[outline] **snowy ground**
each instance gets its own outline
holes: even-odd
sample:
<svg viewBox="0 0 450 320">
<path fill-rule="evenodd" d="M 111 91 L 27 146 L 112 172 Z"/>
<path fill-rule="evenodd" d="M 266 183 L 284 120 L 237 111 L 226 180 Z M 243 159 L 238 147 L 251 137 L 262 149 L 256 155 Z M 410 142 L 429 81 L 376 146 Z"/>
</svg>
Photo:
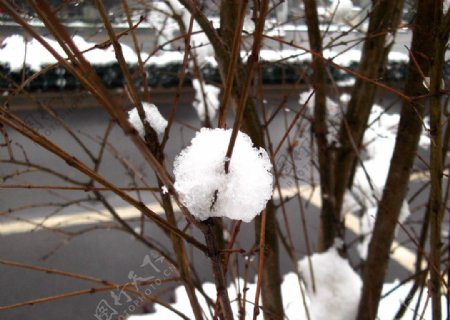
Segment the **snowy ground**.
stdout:
<svg viewBox="0 0 450 320">
<path fill-rule="evenodd" d="M 304 273 L 304 278 L 308 284 L 306 289 L 295 273 L 289 273 L 284 276 L 282 287 L 283 302 L 286 319 L 293 320 L 303 320 L 308 319 L 307 312 L 312 320 L 347 320 L 354 319 L 358 306 L 361 284 L 361 279 L 348 264 L 347 260 L 341 259 L 334 248 L 322 254 L 314 254 L 311 258 L 312 267 L 314 271 L 315 293 L 312 289 L 307 258 L 302 259 L 298 268 Z M 390 320 L 400 307 L 412 286 L 411 281 L 399 287 L 399 280 L 392 283 L 385 283 L 382 293 L 383 297 L 378 310 L 378 320 Z M 246 282 L 241 279 L 236 279 L 227 290 L 232 302 L 233 311 L 236 316 L 243 311 L 247 318 L 251 319 L 253 314 L 256 284 Z M 425 288 L 420 304 L 417 304 L 420 293 L 419 289 L 405 312 L 403 319 L 413 319 L 416 306 L 418 311 L 419 319 L 431 319 L 431 305 Z M 183 287 L 178 287 L 175 291 L 175 302 L 170 305 L 185 314 L 189 319 L 194 319 L 186 292 Z M 128 320 L 143 320 L 172 319 L 176 317 L 171 311 L 160 305 L 155 305 L 155 313 L 129 316 Z M 203 288 L 210 298 L 216 299 L 216 290 L 213 283 L 204 283 Z M 204 299 L 200 297 L 200 302 L 207 319 L 212 319 L 214 311 L 209 308 Z M 446 315 L 446 298 L 442 296 L 442 313 Z"/>
</svg>

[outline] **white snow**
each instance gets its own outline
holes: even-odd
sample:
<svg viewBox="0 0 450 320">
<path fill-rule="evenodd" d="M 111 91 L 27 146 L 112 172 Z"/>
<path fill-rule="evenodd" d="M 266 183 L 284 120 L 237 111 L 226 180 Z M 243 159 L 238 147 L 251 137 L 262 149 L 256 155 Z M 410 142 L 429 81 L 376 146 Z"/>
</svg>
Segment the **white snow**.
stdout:
<svg viewBox="0 0 450 320">
<path fill-rule="evenodd" d="M 430 120 L 428 116 L 425 116 L 423 119 L 423 129 L 422 134 L 419 141 L 419 146 L 424 149 L 429 147 L 431 142 L 429 133 L 430 127 Z"/>
<path fill-rule="evenodd" d="M 150 57 L 148 60 L 147 64 L 151 64 L 159 66 L 162 66 L 173 63 L 180 63 L 180 65 L 183 61 L 183 53 L 182 53 L 178 51 L 167 51 L 163 53 L 163 54 Z"/>
<path fill-rule="evenodd" d="M 332 319 L 350 320 L 355 319 L 355 315 L 360 296 L 361 281 L 359 277 L 348 265 L 346 261 L 333 252 L 327 252 L 323 254 L 312 256 L 314 265 L 321 276 L 315 276 L 321 281 L 327 279 L 332 282 L 332 286 L 322 282 L 322 289 L 313 294 L 309 293 L 305 300 L 302 299 L 301 292 L 297 275 L 293 273 L 289 273 L 284 276 L 281 288 L 283 299 L 283 305 L 286 319 L 295 320 L 307 320 L 304 304 L 306 304 L 311 316 L 311 320 Z M 233 313 L 237 319 L 239 314 L 238 296 L 240 292 L 241 299 L 246 298 L 245 313 L 245 319 L 251 319 L 253 314 L 253 305 L 256 289 L 256 284 L 239 279 L 235 279 L 228 288 Z M 403 302 L 413 283 L 407 283 L 381 300 L 377 315 L 377 319 L 383 320 L 392 318 Z M 185 314 L 188 318 L 193 319 L 194 317 L 188 297 L 184 287 L 180 286 L 175 289 L 175 302 L 170 305 Z M 155 304 L 155 313 L 129 316 L 128 320 L 144 320 L 179 319 L 172 312 L 159 304 Z M 425 307 L 424 319 L 431 319 L 431 302 L 427 301 L 427 290 L 426 288 L 420 305 L 419 312 L 423 311 Z M 211 283 L 203 283 L 203 291 L 215 301 L 217 294 L 215 286 Z M 200 305 L 205 315 L 205 319 L 212 319 L 206 302 L 201 294 L 197 292 Z M 403 319 L 413 319 L 413 309 L 418 299 L 418 292 L 415 296 Z M 400 281 L 396 280 L 392 283 L 385 283 L 382 291 L 383 295 L 398 285 Z M 446 297 L 442 295 L 442 312 L 446 315 Z"/>
<path fill-rule="evenodd" d="M 294 63 L 292 62 L 312 61 L 309 53 L 291 49 L 276 50 L 268 49 L 260 49 L 260 58 L 262 61 L 273 62 L 280 61 Z M 247 52 L 241 51 L 241 57 L 245 60 Z"/>
<path fill-rule="evenodd" d="M 251 140 L 246 134 L 239 132 L 233 151 L 228 174 L 224 171 L 225 158 L 232 130 L 202 128 L 191 141 L 191 145 L 186 148 L 176 157 L 174 162 L 175 188 L 180 195 L 181 200 L 194 216 L 201 220 L 211 217 L 224 217 L 249 222 L 264 209 L 266 203 L 271 196 L 273 179 L 270 171 L 272 167 L 267 152 L 261 148 L 254 148 Z"/>
<path fill-rule="evenodd" d="M 358 250 L 362 259 L 366 259 L 369 245 L 378 207 L 378 200 L 381 198 L 388 173 L 391 159 L 395 145 L 395 141 L 400 115 L 385 113 L 381 106 L 374 105 L 369 120 L 370 127 L 366 131 L 363 140 L 366 147 L 366 152 L 369 159 L 363 161 L 364 170 L 360 164 L 356 170 L 354 184 L 352 190 L 351 196 L 347 195 L 345 205 L 347 209 L 354 211 L 363 210 L 363 215 L 361 219 L 361 232 L 364 237 L 361 243 L 358 244 Z M 408 202 L 404 201 L 401 210 L 398 222 L 403 223 L 408 217 L 410 213 Z M 366 175 L 366 171 L 370 179 L 370 184 Z"/>
<path fill-rule="evenodd" d="M 388 32 L 386 35 L 385 42 L 385 47 L 389 47 L 390 46 L 395 42 L 395 38 L 392 32 Z"/>
<path fill-rule="evenodd" d="M 352 18 L 353 4 L 351 0 L 334 0 L 331 5 L 329 9 L 329 14 L 332 15 L 334 14 L 333 18 L 333 22 L 337 23 L 338 24 L 340 23 L 345 24 Z"/>
<path fill-rule="evenodd" d="M 4 64 L 8 64 L 12 71 L 17 71 L 23 68 L 24 64 L 29 67 L 34 71 L 40 70 L 42 65 L 55 63 L 56 59 L 35 39 L 28 41 L 21 35 L 13 35 L 4 39 L 1 46 L 0 53 L 0 63 Z M 59 54 L 63 54 L 63 50 L 59 46 L 56 41 L 50 39 L 44 38 Z"/>
<path fill-rule="evenodd" d="M 171 17 L 173 11 L 173 14 L 181 16 L 181 20 L 185 30 L 188 30 L 190 25 L 191 15 L 189 11 L 177 0 L 168 0 L 169 7 L 165 2 L 156 3 L 157 11 L 155 10 L 153 14 L 156 18 L 153 22 L 157 30 L 161 30 L 163 36 L 167 39 L 172 39 L 178 36 L 180 32 L 180 28 L 176 21 L 170 18 L 170 23 L 166 21 L 164 26 L 165 17 Z M 204 64 L 207 57 L 214 57 L 214 50 L 208 38 L 202 30 L 198 23 L 194 21 L 190 39 L 191 51 L 195 56 L 200 66 Z"/>
<path fill-rule="evenodd" d="M 341 53 L 337 51 L 329 50 L 324 50 L 323 55 L 328 59 L 332 59 L 337 64 L 346 67 L 350 66 L 351 63 L 359 63 L 361 60 L 362 54 L 361 50 L 354 49 Z M 409 57 L 407 54 L 397 51 L 390 51 L 388 55 L 388 61 L 393 62 L 405 62 L 405 63 L 409 61 Z"/>
<path fill-rule="evenodd" d="M 118 62 L 115 54 L 114 47 L 111 45 L 104 49 L 96 48 L 85 53 L 84 52 L 84 56 L 91 64 L 98 65 L 104 65 Z M 121 44 L 122 53 L 127 63 L 132 64 L 136 64 L 138 61 L 137 56 L 133 49 L 125 44 Z M 74 42 L 81 52 L 93 47 L 97 44 L 96 43 L 87 41 L 80 36 L 77 35 L 72 38 Z"/>
<path fill-rule="evenodd" d="M 35 71 L 39 71 L 42 66 L 55 63 L 56 59 L 35 39 L 28 41 L 21 35 L 13 35 L 4 39 L 0 48 L 0 63 L 10 65 L 10 68 L 15 71 L 22 69 L 24 63 Z M 76 35 L 72 39 L 81 51 L 88 49 L 95 48 L 83 54 L 92 65 L 103 65 L 116 63 L 116 57 L 112 46 L 102 49 L 94 47 L 97 43 L 87 41 L 80 36 Z M 282 50 L 262 49 L 260 52 L 260 59 L 269 62 L 281 61 L 289 63 L 298 63 L 311 60 L 310 54 L 298 50 L 286 49 Z M 204 33 L 194 33 L 191 39 L 192 51 L 195 55 L 200 65 L 209 64 L 216 68 L 217 65 L 212 47 Z M 324 50 L 324 56 L 329 59 L 334 58 L 333 61 L 338 64 L 347 67 L 353 62 L 359 63 L 362 53 L 358 50 L 350 50 L 342 54 L 338 52 L 329 50 Z M 181 51 L 161 51 L 156 55 L 154 55 L 148 59 L 147 64 L 160 66 L 172 63 L 182 63 L 184 55 Z M 151 22 L 161 26 L 167 39 L 171 39 L 178 32 L 178 28 L 174 23 L 163 25 L 162 22 L 153 21 Z M 137 56 L 133 49 L 125 44 L 121 44 L 122 50 L 126 61 L 130 64 L 136 64 L 138 60 Z M 406 54 L 394 51 L 389 53 L 389 61 L 403 62 L 407 62 L 409 58 Z M 56 41 L 50 38 L 43 37 L 61 56 L 66 57 L 64 52 Z M 242 51 L 241 56 L 244 61 L 248 58 L 248 52 Z M 195 24 L 194 32 L 197 31 L 198 26 Z"/>
<path fill-rule="evenodd" d="M 202 33 L 196 33 L 191 36 L 191 44 L 192 48 L 191 49 L 195 56 L 199 65 L 202 66 L 207 62 L 207 58 L 211 57 L 215 57 L 214 50 L 208 38 L 205 33 L 201 32 Z M 201 31 L 200 27 L 196 24 L 193 25 L 197 28 L 192 31 L 197 32 Z"/>
<path fill-rule="evenodd" d="M 193 106 L 197 112 L 200 120 L 204 121 L 206 117 L 206 110 L 208 110 L 208 115 L 210 120 L 214 119 L 215 116 L 220 104 L 219 99 L 220 88 L 209 84 L 203 83 L 203 88 L 205 95 L 203 95 L 202 87 L 199 79 L 193 79 L 192 84 L 195 91 L 195 98 L 193 104 Z"/>
<path fill-rule="evenodd" d="M 142 102 L 143 107 L 145 112 L 146 120 L 149 124 L 155 131 L 156 133 L 160 135 L 164 134 L 165 129 L 167 125 L 167 121 L 161 114 L 156 106 L 152 104 L 146 102 Z M 144 127 L 142 122 L 139 116 L 137 108 L 134 108 L 128 112 L 128 119 L 132 125 L 136 128 L 140 136 L 144 138 L 145 132 Z"/>
<path fill-rule="evenodd" d="M 378 312 L 378 319 L 392 319 L 399 308 L 403 303 L 413 284 L 411 281 L 398 288 L 380 301 Z M 423 318 L 414 315 L 414 310 L 418 301 L 420 289 L 416 292 L 402 319 L 432 319 L 432 314 L 431 301 L 428 295 L 428 288 L 424 288 L 422 299 L 421 299 L 418 311 L 419 315 L 423 314 Z M 392 283 L 385 283 L 382 292 L 382 296 L 386 294 L 400 284 L 400 280 L 396 280 Z M 445 295 L 441 295 L 442 312 L 443 316 L 447 314 L 447 303 Z"/>
<path fill-rule="evenodd" d="M 336 102 L 327 96 L 325 101 L 327 113 L 328 127 L 328 132 L 327 137 L 329 142 L 335 141 L 338 133 L 339 125 L 343 115 L 345 104 L 340 101 L 340 103 Z M 301 107 L 307 102 L 307 106 L 305 114 L 309 116 L 309 117 L 313 117 L 314 113 L 315 101 L 315 94 L 311 88 L 310 90 L 299 93 L 299 104 Z M 342 103 L 342 106 L 339 104 Z"/>
<path fill-rule="evenodd" d="M 301 297 L 299 284 L 297 275 L 293 273 L 288 273 L 284 278 L 281 289 L 283 297 L 283 303 L 285 312 L 287 319 L 294 320 L 302 320 L 306 319 L 306 314 L 303 305 L 303 301 Z M 256 284 L 247 282 L 240 278 L 234 280 L 228 288 L 228 292 L 231 303 L 233 313 L 237 319 L 239 314 L 238 295 L 241 294 L 241 299 L 246 298 L 245 307 L 245 319 L 251 319 L 253 315 L 253 303 L 255 298 L 256 288 Z M 177 287 L 175 290 L 175 302 L 171 306 L 183 312 L 189 319 L 194 319 L 194 317 L 189 300 L 184 287 Z M 155 304 L 155 313 L 143 315 L 134 315 L 127 318 L 130 320 L 148 320 L 171 319 L 175 318 L 173 313 L 160 305 Z M 208 296 L 214 300 L 217 298 L 217 291 L 213 283 L 205 283 L 202 288 Z M 197 295 L 201 307 L 204 312 L 206 320 L 211 318 L 208 306 L 204 298 L 197 291 Z M 262 303 L 260 298 L 260 304 Z"/>
<path fill-rule="evenodd" d="M 187 10 L 184 6 L 182 6 L 180 2 L 177 0 L 168 0 L 168 2 L 172 8 L 174 14 L 183 16 Z"/>
<path fill-rule="evenodd" d="M 312 319 L 317 320 L 340 320 L 355 319 L 360 298 L 361 292 L 362 282 L 359 275 L 353 270 L 346 259 L 340 257 L 336 249 L 332 246 L 327 252 L 314 254 L 310 257 L 314 276 L 315 292 L 313 289 L 313 285 L 307 256 L 299 262 L 299 267 L 303 275 L 304 280 L 307 285 L 307 291 L 310 302 L 309 307 L 309 311 Z"/>
<path fill-rule="evenodd" d="M 351 97 L 351 95 L 347 93 L 344 93 L 340 95 L 339 100 L 343 103 L 348 103 L 350 101 Z"/>
<path fill-rule="evenodd" d="M 403 62 L 407 63 L 409 61 L 409 57 L 407 54 L 397 51 L 390 51 L 388 55 L 388 61 Z"/>
<path fill-rule="evenodd" d="M 243 32 L 244 31 L 248 33 L 251 34 L 255 31 L 255 25 L 254 21 L 251 16 L 252 15 L 247 14 L 244 18 Z"/>
<path fill-rule="evenodd" d="M 9 65 L 11 70 L 21 70 L 24 64 L 35 71 L 39 71 L 43 66 L 57 62 L 53 55 L 47 51 L 44 46 L 35 39 L 28 41 L 21 35 L 13 35 L 6 38 L 2 43 L 0 51 L 0 63 Z M 96 48 L 88 52 L 84 53 L 85 58 L 92 64 L 97 65 L 103 65 L 117 62 L 113 47 L 110 46 L 105 49 Z M 85 41 L 82 37 L 77 35 L 73 37 L 73 41 L 79 49 L 81 51 L 94 47 L 97 43 Z M 122 43 L 122 50 L 125 58 L 128 63 L 133 64 L 137 63 L 137 56 L 131 48 Z M 62 57 L 67 57 L 65 53 L 56 41 L 50 38 L 43 37 L 46 42 Z"/>
<path fill-rule="evenodd" d="M 342 111 L 340 108 L 339 104 L 327 96 L 325 99 L 326 103 L 327 115 L 328 119 L 333 121 L 339 121 L 342 117 Z M 299 93 L 299 105 L 302 106 L 307 102 L 307 109 L 310 115 L 314 115 L 315 99 L 314 94 L 312 89 Z"/>
<path fill-rule="evenodd" d="M 278 24 L 284 24 L 288 21 L 289 7 L 288 2 L 286 1 L 284 1 L 279 4 L 278 8 L 276 8 L 276 15 Z"/>
</svg>

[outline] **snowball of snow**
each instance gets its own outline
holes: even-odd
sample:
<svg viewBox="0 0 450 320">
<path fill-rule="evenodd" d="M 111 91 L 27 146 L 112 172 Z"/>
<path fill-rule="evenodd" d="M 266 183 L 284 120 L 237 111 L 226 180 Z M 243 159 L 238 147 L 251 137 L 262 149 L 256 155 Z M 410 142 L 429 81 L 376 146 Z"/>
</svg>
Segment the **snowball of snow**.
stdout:
<svg viewBox="0 0 450 320">
<path fill-rule="evenodd" d="M 315 290 L 313 290 L 310 270 L 309 266 L 308 257 L 303 258 L 299 263 L 299 267 L 304 276 L 304 279 L 307 285 L 307 292 L 310 299 L 309 311 L 312 319 L 317 320 L 330 320 L 334 319 L 339 320 L 355 319 L 357 311 L 361 293 L 362 282 L 359 275 L 352 269 L 347 260 L 340 257 L 336 249 L 333 247 L 326 252 L 319 254 L 314 254 L 310 257 L 314 276 Z"/>
<path fill-rule="evenodd" d="M 206 106 L 208 111 L 209 119 L 213 119 L 219 107 L 220 102 L 219 101 L 219 96 L 220 90 L 218 87 L 204 83 L 203 88 L 205 95 L 203 95 L 201 85 L 199 80 L 195 79 L 192 82 L 195 93 L 195 97 L 193 105 L 196 110 L 199 117 L 203 122 L 206 117 Z"/>
<path fill-rule="evenodd" d="M 146 119 L 152 128 L 155 130 L 157 134 L 162 135 L 164 132 L 167 125 L 167 121 L 160 113 L 157 107 L 153 104 L 148 103 L 144 102 L 142 103 L 145 113 Z M 138 131 L 140 136 L 144 138 L 145 132 L 144 127 L 138 113 L 137 108 L 133 108 L 132 110 L 128 112 L 128 118 L 130 122 Z"/>
<path fill-rule="evenodd" d="M 174 162 L 175 188 L 180 195 L 181 200 L 194 216 L 201 220 L 211 217 L 226 217 L 246 222 L 250 221 L 263 210 L 272 193 L 272 187 L 273 179 L 270 171 L 272 167 L 268 155 L 264 149 L 253 147 L 252 140 L 245 134 L 239 131 L 233 151 L 228 174 L 224 171 L 225 158 L 232 130 L 202 128 L 191 141 L 191 145 L 186 148 L 176 157 Z"/>
</svg>

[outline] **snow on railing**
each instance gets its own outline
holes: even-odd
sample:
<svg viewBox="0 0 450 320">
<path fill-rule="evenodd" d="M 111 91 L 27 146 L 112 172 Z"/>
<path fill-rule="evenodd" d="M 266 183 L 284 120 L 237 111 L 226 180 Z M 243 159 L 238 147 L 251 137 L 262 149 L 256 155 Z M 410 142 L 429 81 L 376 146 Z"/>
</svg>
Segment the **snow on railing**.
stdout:
<svg viewBox="0 0 450 320">
<path fill-rule="evenodd" d="M 6 89 L 48 66 L 56 63 L 56 59 L 36 40 L 26 41 L 22 35 L 13 35 L 4 40 L 0 49 L 0 88 Z M 260 51 L 260 59 L 262 66 L 262 80 L 264 84 L 276 84 L 305 83 L 312 74 L 310 54 L 306 51 L 289 49 L 278 50 L 264 49 Z M 123 87 L 124 81 L 122 73 L 118 64 L 112 47 L 101 48 L 95 47 L 95 43 L 87 41 L 79 36 L 74 36 L 73 41 L 83 51 L 86 58 L 93 66 L 106 85 L 111 89 Z M 183 67 L 183 59 L 184 53 L 179 51 L 162 51 L 158 54 L 150 57 L 145 64 L 145 70 L 148 75 L 148 86 L 153 87 L 170 87 L 178 85 L 178 76 Z M 26 89 L 30 91 L 74 90 L 81 87 L 77 80 L 62 67 L 55 66 L 29 83 Z M 388 63 L 383 80 L 390 82 L 399 82 L 405 80 L 409 57 L 405 53 L 391 52 L 388 59 Z M 353 70 L 357 69 L 362 53 L 358 50 L 351 50 L 341 53 L 330 50 L 324 50 L 324 57 L 342 66 Z M 211 55 L 203 58 L 201 69 L 204 79 L 208 82 L 217 84 L 221 82 L 216 60 Z M 342 70 L 329 66 L 330 74 L 339 86 L 353 85 L 354 77 Z M 137 69 L 137 55 L 131 47 L 122 43 L 122 50 L 131 70 Z M 64 56 L 64 52 L 56 41 L 49 38 L 44 39 L 59 53 Z M 450 79 L 450 60 L 444 67 L 444 79 Z M 192 77 L 188 71 L 183 85 L 192 86 Z M 241 51 L 241 57 L 245 61 L 248 56 L 247 52 Z M 141 80 L 137 79 L 135 84 L 142 86 Z M 148 57 L 143 53 L 143 60 Z"/>
</svg>

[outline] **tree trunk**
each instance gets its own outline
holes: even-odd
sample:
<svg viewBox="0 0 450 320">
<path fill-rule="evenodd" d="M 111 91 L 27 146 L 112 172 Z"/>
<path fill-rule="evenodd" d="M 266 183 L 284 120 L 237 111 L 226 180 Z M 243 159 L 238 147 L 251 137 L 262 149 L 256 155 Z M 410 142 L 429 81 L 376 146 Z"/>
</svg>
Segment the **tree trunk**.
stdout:
<svg viewBox="0 0 450 320">
<path fill-rule="evenodd" d="M 336 155 L 335 180 L 339 182 L 336 186 L 335 191 L 336 209 L 339 213 L 342 209 L 343 201 L 346 190 L 352 185 L 353 173 L 357 162 L 357 158 L 362 140 L 367 124 L 375 96 L 377 87 L 373 84 L 359 78 L 355 82 L 345 116 L 341 123 L 339 133 L 339 148 Z M 381 0 L 377 1 L 372 1 L 373 5 L 372 11 L 370 14 L 369 28 L 362 52 L 361 61 L 357 72 L 366 77 L 372 79 L 378 79 L 382 76 L 383 70 L 391 45 L 386 45 L 386 36 L 389 32 L 394 36 L 400 20 L 402 12 L 404 0 Z M 354 150 L 356 145 L 358 150 Z"/>
<path fill-rule="evenodd" d="M 404 101 L 401 111 L 400 120 L 396 142 L 387 180 L 379 206 L 372 237 L 369 247 L 368 257 L 363 276 L 363 290 L 357 319 L 375 319 L 377 312 L 382 287 L 389 259 L 389 253 L 402 204 L 407 192 L 411 170 L 413 165 L 422 128 L 422 115 L 424 114 L 425 100 Z M 417 62 L 416 66 L 411 56 L 405 87 L 406 95 L 415 96 L 427 93 L 422 83 L 423 79 L 418 67 L 425 75 L 429 74 L 430 62 L 434 54 L 434 41 L 439 20 L 437 0 L 419 0 L 416 21 L 413 27 L 413 37 L 411 49 L 411 54 Z"/>
<path fill-rule="evenodd" d="M 264 253 L 264 264 L 262 285 L 262 297 L 263 303 L 264 319 L 279 319 L 284 317 L 284 312 L 281 291 L 281 279 L 279 267 L 279 255 L 277 230 L 276 209 L 271 199 L 267 204 L 266 211 L 267 216 L 266 221 L 265 244 L 267 249 Z M 235 26 L 238 22 L 240 1 L 221 1 L 221 37 L 230 54 L 233 44 Z M 261 125 L 257 113 L 254 102 L 250 97 L 245 107 L 243 117 L 243 121 L 241 129 L 248 134 L 256 146 L 265 148 L 264 129 Z M 245 78 L 242 64 L 239 58 L 235 75 L 234 87 L 232 90 L 232 105 L 237 106 L 242 88 L 242 81 L 239 80 Z M 225 83 L 230 63 L 232 57 L 229 54 L 219 65 L 223 83 Z M 261 218 L 257 216 L 255 220 L 256 238 L 256 242 L 259 243 Z"/>
<path fill-rule="evenodd" d="M 444 207 L 442 195 L 443 155 L 443 143 L 441 117 L 442 117 L 441 89 L 445 52 L 449 38 L 450 24 L 450 12 L 444 20 L 443 24 L 439 26 L 435 40 L 435 50 L 432 62 L 432 66 L 430 74 L 430 127 L 431 143 L 430 166 L 431 185 L 430 198 L 430 243 L 431 255 L 430 278 L 432 305 L 432 313 L 433 319 L 441 319 L 441 267 L 441 259 L 442 241 L 441 237 L 442 223 L 444 212 Z M 438 11 L 442 13 L 442 1 L 438 6 Z M 436 13 L 440 18 L 440 14 Z"/>
<path fill-rule="evenodd" d="M 312 65 L 314 73 L 313 86 L 315 93 L 314 97 L 315 101 L 313 127 L 317 145 L 321 191 L 322 208 L 321 209 L 321 223 L 319 233 L 318 250 L 322 252 L 326 250 L 333 245 L 335 237 L 342 235 L 342 226 L 340 216 L 336 210 L 334 192 L 333 151 L 330 147 L 327 136 L 328 132 L 327 123 L 326 88 L 326 73 L 324 60 L 314 55 L 312 57 Z M 322 38 L 320 33 L 317 9 L 317 4 L 315 0 L 304 0 L 305 9 L 310 49 L 322 55 Z"/>
<path fill-rule="evenodd" d="M 179 0 L 192 14 L 207 36 L 214 49 L 223 84 L 227 82 L 226 81 L 232 59 L 231 53 L 233 46 L 234 35 L 240 14 L 239 11 L 242 2 L 238 0 L 233 0 L 221 1 L 220 10 L 221 23 L 219 32 L 213 28 L 207 17 L 203 14 L 196 5 L 187 0 Z M 284 314 L 281 291 L 281 280 L 279 267 L 278 250 L 278 237 L 276 231 L 276 219 L 275 215 L 276 211 L 270 200 L 267 206 L 266 237 L 265 242 L 270 248 L 271 254 L 265 255 L 264 272 L 265 278 L 262 283 L 262 294 L 264 309 L 264 315 L 265 319 L 283 318 Z M 264 133 L 264 129 L 260 123 L 253 100 L 249 98 L 244 108 L 243 119 L 241 130 L 248 134 L 256 146 L 265 148 Z M 234 80 L 232 86 L 230 103 L 236 108 L 243 89 L 243 85 L 242 81 L 245 77 L 245 72 L 241 61 L 238 60 L 237 66 L 235 69 Z M 257 217 L 255 223 L 257 227 L 260 223 L 260 219 L 261 218 Z M 255 242 L 260 242 L 258 237 Z"/>
<path fill-rule="evenodd" d="M 262 286 L 262 294 L 264 319 L 283 319 L 283 307 L 281 291 L 281 285 L 282 281 L 279 269 L 279 249 L 276 224 L 276 209 L 271 199 L 266 208 L 266 213 L 265 250 L 259 254 L 264 254 L 264 264 Z M 260 236 L 261 216 L 255 220 L 255 227 L 257 238 L 259 240 Z"/>
<path fill-rule="evenodd" d="M 202 309 L 195 293 L 195 286 L 194 286 L 192 274 L 189 261 L 183 239 L 170 231 L 169 235 L 171 240 L 173 249 L 175 253 L 178 266 L 178 270 L 182 281 L 189 299 L 190 304 L 194 314 L 195 319 L 203 319 Z M 176 228 L 177 224 L 172 204 L 170 195 L 161 192 L 164 210 L 166 214 L 167 221 Z M 163 185 L 160 181 L 159 184 L 160 190 Z"/>
</svg>

